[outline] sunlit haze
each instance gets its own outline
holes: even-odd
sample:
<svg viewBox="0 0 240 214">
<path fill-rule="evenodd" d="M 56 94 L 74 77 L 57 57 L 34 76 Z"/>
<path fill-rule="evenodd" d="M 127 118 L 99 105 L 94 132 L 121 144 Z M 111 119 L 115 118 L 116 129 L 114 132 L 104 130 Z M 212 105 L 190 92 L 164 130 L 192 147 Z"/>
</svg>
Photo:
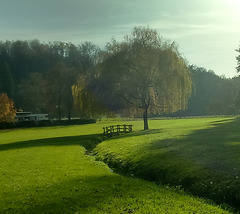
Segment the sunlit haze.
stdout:
<svg viewBox="0 0 240 214">
<path fill-rule="evenodd" d="M 122 40 L 125 34 L 130 34 L 134 26 L 147 26 L 157 30 L 159 34 L 166 38 L 178 43 L 180 51 L 190 64 L 194 64 L 200 67 L 204 67 L 209 70 L 213 70 L 216 74 L 231 77 L 237 75 L 235 68 L 237 64 L 235 58 L 237 54 L 236 50 L 240 44 L 240 0 L 181 0 L 177 1 L 171 0 L 151 0 L 147 1 L 143 0 L 87 0 L 72 0 L 68 1 L 64 0 L 2 0 L 0 10 L 0 27 L 1 29 L 0 40 L 23 40 L 38 39 L 42 42 L 57 41 L 71 42 L 75 44 L 79 44 L 85 41 L 89 41 L 102 47 L 114 36 L 117 40 Z"/>
</svg>

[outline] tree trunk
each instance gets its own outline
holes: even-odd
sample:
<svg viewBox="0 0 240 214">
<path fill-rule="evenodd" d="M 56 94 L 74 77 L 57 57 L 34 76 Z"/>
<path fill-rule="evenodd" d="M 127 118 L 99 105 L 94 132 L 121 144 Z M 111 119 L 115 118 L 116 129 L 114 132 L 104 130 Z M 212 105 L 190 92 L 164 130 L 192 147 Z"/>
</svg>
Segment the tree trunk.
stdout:
<svg viewBox="0 0 240 214">
<path fill-rule="evenodd" d="M 61 106 L 58 106 L 58 120 L 60 121 L 62 116 L 61 111 Z"/>
<path fill-rule="evenodd" d="M 68 120 L 71 120 L 72 107 L 72 103 L 73 102 L 70 97 L 68 95 L 67 109 Z M 71 102 L 71 101 L 72 101 L 72 102 Z"/>
<path fill-rule="evenodd" d="M 71 120 L 71 113 L 72 112 L 68 111 L 68 120 Z"/>
<path fill-rule="evenodd" d="M 58 110 L 57 108 L 58 112 L 58 119 L 60 122 L 62 115 L 62 110 L 61 107 L 62 109 L 61 104 L 62 104 L 61 101 L 61 96 L 59 92 L 58 101 Z"/>
<path fill-rule="evenodd" d="M 148 108 L 145 108 L 143 115 L 144 125 L 144 130 L 148 130 L 149 129 L 148 122 Z"/>
</svg>

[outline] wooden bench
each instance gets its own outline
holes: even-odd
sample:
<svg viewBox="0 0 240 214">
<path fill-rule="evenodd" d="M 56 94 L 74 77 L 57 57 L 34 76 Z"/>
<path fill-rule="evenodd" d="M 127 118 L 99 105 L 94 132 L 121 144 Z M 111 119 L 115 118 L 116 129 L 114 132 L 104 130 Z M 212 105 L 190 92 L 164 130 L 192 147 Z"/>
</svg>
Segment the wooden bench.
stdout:
<svg viewBox="0 0 240 214">
<path fill-rule="evenodd" d="M 120 134 L 124 133 L 128 133 L 132 132 L 132 129 L 133 125 L 129 125 L 123 124 L 125 125 L 115 125 L 104 127 L 103 128 L 103 134 L 108 135 Z"/>
</svg>

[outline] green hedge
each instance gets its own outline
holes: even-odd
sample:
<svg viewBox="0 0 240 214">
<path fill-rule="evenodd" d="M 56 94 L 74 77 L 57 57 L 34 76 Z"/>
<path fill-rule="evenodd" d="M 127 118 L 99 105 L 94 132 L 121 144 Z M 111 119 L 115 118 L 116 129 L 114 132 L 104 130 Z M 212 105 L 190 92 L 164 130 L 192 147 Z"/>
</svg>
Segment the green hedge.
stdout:
<svg viewBox="0 0 240 214">
<path fill-rule="evenodd" d="M 51 120 L 33 121 L 25 121 L 9 123 L 0 123 L 0 129 L 11 129 L 20 128 L 37 127 L 42 127 L 57 126 L 61 126 L 76 125 L 89 124 L 96 123 L 96 120 L 94 119 L 75 119 L 71 120 Z"/>
</svg>

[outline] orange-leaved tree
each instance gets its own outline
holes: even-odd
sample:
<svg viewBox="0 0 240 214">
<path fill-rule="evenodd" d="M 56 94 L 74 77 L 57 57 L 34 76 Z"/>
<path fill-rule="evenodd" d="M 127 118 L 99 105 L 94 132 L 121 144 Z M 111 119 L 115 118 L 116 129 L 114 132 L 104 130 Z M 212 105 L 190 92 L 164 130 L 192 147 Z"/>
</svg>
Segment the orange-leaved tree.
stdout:
<svg viewBox="0 0 240 214">
<path fill-rule="evenodd" d="M 16 109 L 14 107 L 14 102 L 10 99 L 9 98 L 6 93 L 2 93 L 1 95 L 0 93 L 0 122 L 14 122 L 16 113 Z"/>
</svg>

